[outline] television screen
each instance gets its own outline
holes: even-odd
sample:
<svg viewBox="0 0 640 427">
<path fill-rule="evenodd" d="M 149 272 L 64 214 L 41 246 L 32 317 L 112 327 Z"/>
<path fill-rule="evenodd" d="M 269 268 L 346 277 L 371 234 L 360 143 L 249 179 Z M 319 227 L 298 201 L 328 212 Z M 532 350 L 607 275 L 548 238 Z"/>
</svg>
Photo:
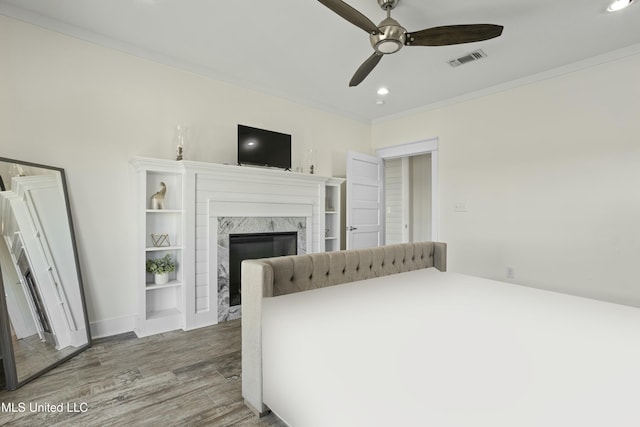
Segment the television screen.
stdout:
<svg viewBox="0 0 640 427">
<path fill-rule="evenodd" d="M 238 164 L 248 164 L 281 168 L 286 169 L 291 169 L 291 135 L 251 127 L 242 125 L 238 125 Z"/>
</svg>

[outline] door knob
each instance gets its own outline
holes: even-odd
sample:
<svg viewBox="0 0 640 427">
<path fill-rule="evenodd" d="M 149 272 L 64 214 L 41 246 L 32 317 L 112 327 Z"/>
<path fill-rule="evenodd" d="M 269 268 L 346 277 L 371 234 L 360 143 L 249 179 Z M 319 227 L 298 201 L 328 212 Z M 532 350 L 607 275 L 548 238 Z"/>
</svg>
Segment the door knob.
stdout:
<svg viewBox="0 0 640 427">
<path fill-rule="evenodd" d="M 347 227 L 347 231 L 352 231 L 357 230 L 357 227 L 349 226 Z"/>
</svg>

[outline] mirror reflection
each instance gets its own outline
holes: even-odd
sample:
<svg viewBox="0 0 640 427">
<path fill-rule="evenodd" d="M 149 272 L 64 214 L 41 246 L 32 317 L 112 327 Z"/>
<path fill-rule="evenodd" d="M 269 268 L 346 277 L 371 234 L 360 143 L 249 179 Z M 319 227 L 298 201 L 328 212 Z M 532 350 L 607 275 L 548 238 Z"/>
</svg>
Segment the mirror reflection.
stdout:
<svg viewBox="0 0 640 427">
<path fill-rule="evenodd" d="M 13 389 L 88 347 L 90 343 L 90 337 L 68 206 L 64 174 L 62 169 L 0 158 L 0 266 L 6 315 L 2 316 L 8 320 L 8 325 L 4 325 L 5 339 L 2 343 L 7 388 Z"/>
</svg>

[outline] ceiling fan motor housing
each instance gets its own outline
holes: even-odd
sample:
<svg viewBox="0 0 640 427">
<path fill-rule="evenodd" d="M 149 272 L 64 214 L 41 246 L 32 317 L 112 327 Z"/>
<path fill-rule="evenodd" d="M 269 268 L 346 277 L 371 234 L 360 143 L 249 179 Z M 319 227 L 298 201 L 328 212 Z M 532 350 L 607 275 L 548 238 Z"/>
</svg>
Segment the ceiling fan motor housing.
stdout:
<svg viewBox="0 0 640 427">
<path fill-rule="evenodd" d="M 378 0 L 378 3 L 380 7 L 384 10 L 391 10 L 395 8 L 396 7 L 399 0 Z"/>
<path fill-rule="evenodd" d="M 392 18 L 388 17 L 380 23 L 379 28 L 380 32 L 375 34 L 370 34 L 370 40 L 371 44 L 376 51 L 383 54 L 389 54 L 397 52 L 404 46 L 406 38 L 406 30 L 397 21 Z"/>
</svg>

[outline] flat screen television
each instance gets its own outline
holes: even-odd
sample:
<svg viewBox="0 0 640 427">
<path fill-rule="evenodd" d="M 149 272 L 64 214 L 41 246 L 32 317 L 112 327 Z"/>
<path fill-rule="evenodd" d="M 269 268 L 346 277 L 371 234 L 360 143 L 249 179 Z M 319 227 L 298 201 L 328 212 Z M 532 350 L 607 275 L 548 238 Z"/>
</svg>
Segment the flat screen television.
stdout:
<svg viewBox="0 0 640 427">
<path fill-rule="evenodd" d="M 286 170 L 291 169 L 291 135 L 242 125 L 238 125 L 238 143 L 237 148 L 238 164 L 248 164 L 281 168 Z"/>
</svg>

